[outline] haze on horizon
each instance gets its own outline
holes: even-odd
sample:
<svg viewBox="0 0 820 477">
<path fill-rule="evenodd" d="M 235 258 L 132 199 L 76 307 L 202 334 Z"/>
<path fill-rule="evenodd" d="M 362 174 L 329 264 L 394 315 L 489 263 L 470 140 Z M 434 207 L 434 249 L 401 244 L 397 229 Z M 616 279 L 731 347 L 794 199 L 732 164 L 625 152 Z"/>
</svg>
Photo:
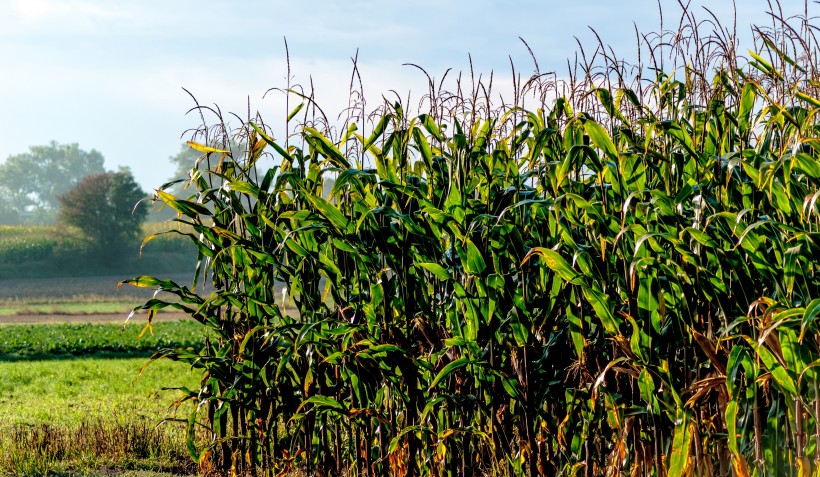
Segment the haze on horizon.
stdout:
<svg viewBox="0 0 820 477">
<path fill-rule="evenodd" d="M 533 71 L 533 63 L 519 36 L 531 46 L 542 71 L 556 71 L 560 77 L 578 49 L 577 39 L 593 51 L 597 41 L 590 27 L 624 59 L 634 61 L 636 47 L 634 23 L 642 33 L 660 30 L 659 8 L 657 0 L 626 0 L 617 3 L 595 0 L 579 5 L 571 2 L 520 0 L 512 4 L 479 0 L 397 2 L 355 1 L 344 4 L 322 0 L 307 12 L 294 2 L 251 0 L 238 7 L 215 0 L 116 2 L 97 0 L 0 0 L 0 16 L 5 22 L 0 34 L 0 57 L 5 67 L 0 79 L 0 132 L 0 160 L 54 140 L 102 152 L 108 170 L 127 165 L 145 190 L 152 190 L 167 180 L 175 168 L 167 159 L 179 151 L 185 131 L 200 124 L 197 114 L 185 114 L 195 104 L 182 87 L 193 93 L 201 104 L 218 105 L 243 117 L 259 111 L 269 124 L 286 114 L 281 94 L 264 94 L 270 89 L 287 85 L 284 37 L 288 41 L 293 81 L 306 86 L 313 80 L 318 103 L 332 116 L 346 107 L 353 56 L 358 52 L 358 65 L 370 105 L 390 90 L 419 97 L 426 91 L 426 79 L 417 69 L 402 64 L 416 63 L 438 78 L 449 68 L 468 72 L 470 54 L 475 72 L 510 78 L 510 58 L 525 77 Z M 742 51 L 751 46 L 750 24 L 770 25 L 766 0 L 756 0 L 737 5 L 737 25 Z M 736 19 L 731 1 L 708 2 L 708 8 L 728 27 Z M 674 28 L 681 12 L 677 1 L 661 0 L 665 29 Z M 784 16 L 804 13 L 804 0 L 781 1 Z M 700 1 L 689 6 L 701 20 L 710 18 Z M 810 17 L 820 9 L 813 2 L 807 6 Z"/>
</svg>

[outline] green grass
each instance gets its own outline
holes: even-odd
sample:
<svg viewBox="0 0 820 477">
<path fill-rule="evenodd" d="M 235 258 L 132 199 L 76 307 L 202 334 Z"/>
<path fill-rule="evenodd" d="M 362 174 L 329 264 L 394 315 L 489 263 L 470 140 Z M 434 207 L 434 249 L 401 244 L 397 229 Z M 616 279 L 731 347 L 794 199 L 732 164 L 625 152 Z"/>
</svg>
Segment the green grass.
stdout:
<svg viewBox="0 0 820 477">
<path fill-rule="evenodd" d="M 0 360 L 17 360 L 23 358 L 51 355 L 87 355 L 102 353 L 133 354 L 149 355 L 162 348 L 201 346 L 203 339 L 202 325 L 190 320 L 160 321 L 153 324 L 153 334 L 150 329 L 144 331 L 145 322 L 133 322 L 124 327 L 120 324 L 54 324 L 12 325 L 0 326 Z"/>
<path fill-rule="evenodd" d="M 167 406 L 178 395 L 173 391 L 161 391 L 165 387 L 194 385 L 197 377 L 182 364 L 169 361 L 154 362 L 139 376 L 139 370 L 146 362 L 145 358 L 109 359 L 86 357 L 69 360 L 55 360 L 0 362 L 0 456 L 0 475 L 93 475 L 101 469 L 119 469 L 144 472 L 131 475 L 152 475 L 156 471 L 190 472 L 190 463 L 184 443 L 184 430 L 176 423 L 156 426 L 163 419 L 185 417 L 186 408 L 176 413 Z"/>
<path fill-rule="evenodd" d="M 179 363 L 165 360 L 153 362 L 140 376 L 139 370 L 149 361 L 145 358 L 99 358 L 90 356 L 65 360 L 43 360 L 8 362 L 0 362 L 0 410 L 0 422 L 5 425 L 35 426 L 41 424 L 75 426 L 85 422 L 104 421 L 123 422 L 139 418 L 144 418 L 158 422 L 169 415 L 166 410 L 176 395 L 173 391 L 161 391 L 167 387 L 196 384 L 196 375 Z"/>
</svg>

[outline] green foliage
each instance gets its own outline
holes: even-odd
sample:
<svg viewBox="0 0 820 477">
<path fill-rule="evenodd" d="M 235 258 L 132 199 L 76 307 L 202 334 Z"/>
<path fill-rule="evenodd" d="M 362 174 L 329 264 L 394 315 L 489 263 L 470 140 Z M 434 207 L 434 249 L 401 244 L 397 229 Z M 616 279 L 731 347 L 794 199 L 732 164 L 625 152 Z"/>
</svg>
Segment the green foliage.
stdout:
<svg viewBox="0 0 820 477">
<path fill-rule="evenodd" d="M 185 236 L 174 233 L 161 233 L 175 228 L 167 223 L 160 224 L 145 224 L 139 234 L 158 234 L 140 249 L 139 243 L 131 243 L 116 260 L 105 261 L 100 259 L 99 251 L 76 231 L 59 226 L 0 226 L 0 279 L 42 277 L 84 276 L 141 273 L 177 273 L 181 270 L 188 269 L 196 262 L 196 253 L 189 248 Z M 109 285 L 113 288 L 116 284 L 115 280 Z"/>
<path fill-rule="evenodd" d="M 166 348 L 176 348 L 201 347 L 203 343 L 201 328 L 191 320 L 161 322 L 155 324 L 151 330 L 145 330 L 142 324 L 133 323 L 125 327 L 121 324 L 48 324 L 0 326 L 0 360 L 17 359 L 35 356 L 54 355 L 89 355 L 101 353 L 118 354 L 136 354 L 149 355 Z"/>
<path fill-rule="evenodd" d="M 29 152 L 8 157 L 0 166 L 0 193 L 6 205 L 19 214 L 36 211 L 43 213 L 55 213 L 59 205 L 59 198 L 86 176 L 103 172 L 103 157 L 97 150 L 84 151 L 75 144 L 61 145 L 54 141 L 47 145 L 31 147 Z"/>
<path fill-rule="evenodd" d="M 202 386 L 183 394 L 209 422 L 214 443 L 204 450 L 189 442 L 191 456 L 202 463 L 219 454 L 221 470 L 275 474 L 299 454 L 309 472 L 349 475 L 468 475 L 484 473 L 519 475 L 785 475 L 820 465 L 820 439 L 818 353 L 820 182 L 820 79 L 813 36 L 793 40 L 792 32 L 809 30 L 805 18 L 801 27 L 756 32 L 764 46 L 748 64 L 736 63 L 733 39 L 689 54 L 676 32 L 657 37 L 675 46 L 681 70 L 667 73 L 656 64 L 652 78 L 630 76 L 621 63 L 612 63 L 565 87 L 536 76 L 515 91 L 516 104 L 495 108 L 483 83 L 464 94 L 430 93 L 428 111 L 414 116 L 401 103 L 385 104 L 374 122 L 348 127 L 341 139 L 304 124 L 283 144 L 273 141 L 260 120 L 235 132 L 249 151 L 242 156 L 191 143 L 213 166 L 195 175 L 196 195 L 182 198 L 159 190 L 157 200 L 176 211 L 200 257 L 194 281 L 209 280 L 217 291 L 205 297 L 173 281 L 139 276 L 125 283 L 170 292 L 179 301 L 151 300 L 139 308 L 151 311 L 170 306 L 187 312 L 213 336 L 196 352 L 181 349 L 166 355 L 202 371 Z M 261 151 L 270 150 L 279 165 L 256 174 Z M 698 22 L 686 15 L 683 30 L 699 41 Z M 533 110 L 518 102 L 529 96 L 543 102 Z M 321 193 L 330 179 L 335 180 L 330 198 Z M 284 421 L 286 439 L 275 431 Z"/>
<path fill-rule="evenodd" d="M 9 263 L 32 262 L 46 260 L 53 256 L 57 243 L 56 239 L 48 237 L 26 238 L 15 238 L 8 239 L 4 238 L 0 239 L 0 263 Z"/>
<path fill-rule="evenodd" d="M 133 246 L 147 215 L 147 207 L 142 202 L 146 195 L 135 181 L 129 170 L 123 170 L 115 173 L 107 172 L 88 176 L 84 178 L 73 188 L 60 198 L 59 221 L 64 224 L 75 227 L 80 230 L 84 237 L 92 243 L 98 253 L 108 260 L 119 258 L 129 245 Z"/>
</svg>

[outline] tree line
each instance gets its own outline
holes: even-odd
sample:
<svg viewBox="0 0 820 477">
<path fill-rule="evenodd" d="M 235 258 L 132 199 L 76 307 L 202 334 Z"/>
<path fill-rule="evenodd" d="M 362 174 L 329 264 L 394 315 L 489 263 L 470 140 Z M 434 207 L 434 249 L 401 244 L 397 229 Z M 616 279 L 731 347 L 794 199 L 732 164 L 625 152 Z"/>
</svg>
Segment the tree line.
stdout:
<svg viewBox="0 0 820 477">
<path fill-rule="evenodd" d="M 141 237 L 143 224 L 147 219 L 160 220 L 169 218 L 170 211 L 151 212 L 146 199 L 150 197 L 135 180 L 129 168 L 121 167 L 115 171 L 105 169 L 103 155 L 97 150 L 82 150 L 77 143 L 63 144 L 52 141 L 45 145 L 33 146 L 26 152 L 9 156 L 0 166 L 0 225 L 57 225 L 69 228 L 80 235 L 97 253 L 110 258 L 122 255 L 126 248 L 134 245 Z M 168 160 L 177 168 L 173 178 L 189 176 L 190 165 L 197 159 L 184 145 L 181 150 Z M 174 187 L 180 194 L 184 189 L 184 180 Z"/>
</svg>

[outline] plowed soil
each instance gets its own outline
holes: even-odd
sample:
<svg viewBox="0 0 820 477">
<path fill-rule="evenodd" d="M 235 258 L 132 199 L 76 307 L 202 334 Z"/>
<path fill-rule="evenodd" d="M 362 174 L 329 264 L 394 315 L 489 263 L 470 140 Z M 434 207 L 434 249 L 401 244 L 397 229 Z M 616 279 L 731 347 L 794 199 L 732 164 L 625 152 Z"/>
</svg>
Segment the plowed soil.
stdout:
<svg viewBox="0 0 820 477">
<path fill-rule="evenodd" d="M 128 277 L 118 276 L 102 276 L 98 277 L 34 278 L 0 280 L 0 300 L 14 300 L 55 299 L 90 296 L 116 299 L 128 302 L 133 301 L 134 306 L 139 305 L 152 296 L 155 290 L 137 288 L 132 286 L 124 285 L 118 288 L 116 284 Z M 60 314 L 16 314 L 0 316 L 0 324 L 31 323 L 107 323 L 124 322 L 130 313 L 125 311 L 121 313 Z M 181 285 L 190 286 L 192 277 L 188 274 L 184 274 L 163 276 L 159 278 L 172 280 Z M 185 314 L 170 310 L 160 312 L 155 319 L 166 320 L 187 318 Z M 145 322 L 146 314 L 132 316 L 130 322 Z"/>
</svg>

